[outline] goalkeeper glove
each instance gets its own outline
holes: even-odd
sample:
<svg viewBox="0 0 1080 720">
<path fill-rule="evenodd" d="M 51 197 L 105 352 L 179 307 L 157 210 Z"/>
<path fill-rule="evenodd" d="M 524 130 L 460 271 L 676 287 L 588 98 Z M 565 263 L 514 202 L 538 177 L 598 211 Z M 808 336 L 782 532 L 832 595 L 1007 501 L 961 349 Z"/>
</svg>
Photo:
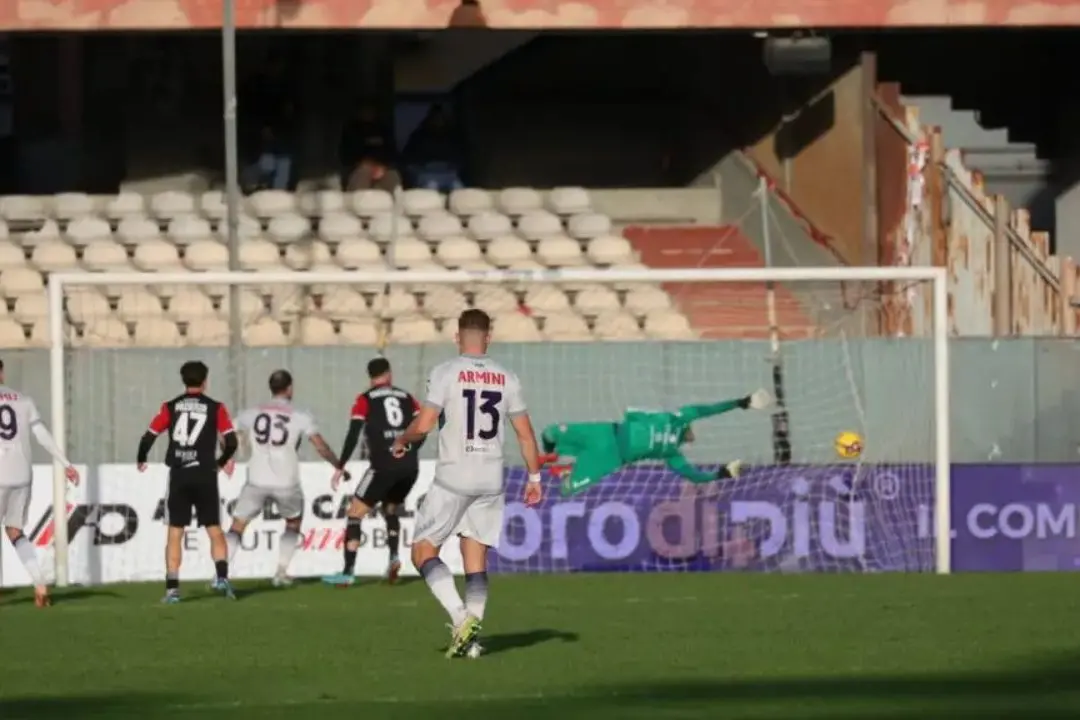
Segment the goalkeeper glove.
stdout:
<svg viewBox="0 0 1080 720">
<path fill-rule="evenodd" d="M 741 475 L 742 467 L 742 462 L 738 460 L 735 460 L 720 468 L 716 476 L 717 480 L 737 479 Z"/>
</svg>

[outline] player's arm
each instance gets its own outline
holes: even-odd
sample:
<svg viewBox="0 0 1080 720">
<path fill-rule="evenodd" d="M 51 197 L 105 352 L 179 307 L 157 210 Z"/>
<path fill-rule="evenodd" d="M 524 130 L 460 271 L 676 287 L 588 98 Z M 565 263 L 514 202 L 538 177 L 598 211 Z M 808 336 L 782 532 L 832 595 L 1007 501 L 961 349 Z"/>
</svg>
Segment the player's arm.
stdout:
<svg viewBox="0 0 1080 720">
<path fill-rule="evenodd" d="M 158 412 L 151 421 L 146 431 L 141 438 L 138 446 L 137 455 L 137 465 L 144 467 L 147 462 L 149 453 L 156 439 L 161 433 L 167 431 L 171 424 L 171 410 L 168 403 L 163 403 Z"/>
<path fill-rule="evenodd" d="M 360 440 L 365 423 L 369 408 L 367 397 L 362 394 L 357 396 L 350 414 L 350 422 L 340 456 L 341 463 L 347 463 L 353 455 Z"/>
<path fill-rule="evenodd" d="M 219 404 L 217 412 L 217 426 L 222 445 L 222 451 L 217 460 L 217 465 L 219 469 L 226 467 L 233 458 L 239 446 L 236 433 L 229 413 L 224 404 Z"/>
<path fill-rule="evenodd" d="M 763 409 L 769 407 L 772 403 L 772 398 L 770 393 L 762 388 L 745 397 L 708 404 L 691 404 L 680 407 L 676 414 L 688 422 L 699 419 L 717 416 L 738 409 Z"/>
<path fill-rule="evenodd" d="M 685 479 L 696 484 L 700 484 L 712 482 L 717 479 L 717 474 L 703 471 L 692 465 L 681 453 L 677 453 L 666 460 L 668 467 Z"/>
<path fill-rule="evenodd" d="M 402 435 L 395 440 L 393 446 L 394 452 L 402 452 L 409 444 L 417 444 L 423 441 L 430 432 L 436 427 L 439 417 L 445 406 L 448 389 L 447 384 L 442 377 L 441 368 L 437 366 L 430 374 L 427 383 L 427 391 L 425 401 Z"/>
<path fill-rule="evenodd" d="M 539 482 L 541 478 L 540 473 L 541 466 L 538 445 L 532 423 L 528 413 L 521 386 L 520 381 L 516 376 L 511 376 L 508 386 L 507 409 L 511 424 L 517 437 L 521 451 L 522 457 L 528 471 L 530 483 Z"/>
<path fill-rule="evenodd" d="M 30 428 L 38 444 L 45 450 L 58 462 L 66 468 L 71 468 L 72 465 L 56 443 L 51 433 L 43 422 L 37 409 L 35 404 L 31 402 L 29 409 L 29 420 Z"/>
<path fill-rule="evenodd" d="M 410 395 L 409 398 L 412 404 L 413 410 L 413 414 L 412 419 L 416 419 L 422 409 L 422 405 L 414 396 Z M 422 447 L 428 436 L 426 435 L 413 444 L 413 449 L 418 450 Z"/>
</svg>

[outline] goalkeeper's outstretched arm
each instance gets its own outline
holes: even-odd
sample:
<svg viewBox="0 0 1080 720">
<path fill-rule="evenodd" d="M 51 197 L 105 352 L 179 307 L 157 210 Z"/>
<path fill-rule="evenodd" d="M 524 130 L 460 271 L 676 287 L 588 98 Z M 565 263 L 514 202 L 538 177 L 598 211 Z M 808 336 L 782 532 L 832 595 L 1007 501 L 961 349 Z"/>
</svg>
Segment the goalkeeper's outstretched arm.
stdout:
<svg viewBox="0 0 1080 720">
<path fill-rule="evenodd" d="M 667 459 L 667 464 L 670 469 L 678 474 L 685 479 L 695 484 L 702 484 L 712 482 L 718 479 L 717 474 L 703 471 L 694 466 L 681 454 L 677 454 Z"/>
<path fill-rule="evenodd" d="M 721 415 L 736 409 L 763 409 L 769 407 L 772 403 L 772 396 L 765 389 L 760 389 L 745 397 L 708 404 L 691 404 L 680 407 L 677 413 L 682 419 L 691 422 L 695 420 Z"/>
</svg>

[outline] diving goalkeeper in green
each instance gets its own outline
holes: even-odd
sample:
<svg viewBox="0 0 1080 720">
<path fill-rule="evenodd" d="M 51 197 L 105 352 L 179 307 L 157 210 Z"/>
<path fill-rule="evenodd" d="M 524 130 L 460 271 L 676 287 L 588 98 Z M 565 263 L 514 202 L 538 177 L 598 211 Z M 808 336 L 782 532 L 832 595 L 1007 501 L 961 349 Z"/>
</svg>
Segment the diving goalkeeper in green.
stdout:
<svg viewBox="0 0 1080 720">
<path fill-rule="evenodd" d="M 627 410 L 620 423 L 588 422 L 549 425 L 542 431 L 543 458 L 544 463 L 555 463 L 558 458 L 573 458 L 572 467 L 553 465 L 551 469 L 563 478 L 562 495 L 575 495 L 598 483 L 605 477 L 625 466 L 641 461 L 663 461 L 672 470 L 692 483 L 704 483 L 738 477 L 742 463 L 737 460 L 729 462 L 717 472 L 705 472 L 692 465 L 682 453 L 681 446 L 694 440 L 691 424 L 695 421 L 724 414 L 737 409 L 764 409 L 772 404 L 772 396 L 763 389 L 741 398 L 709 404 L 689 404 L 671 412 L 659 411 Z"/>
</svg>

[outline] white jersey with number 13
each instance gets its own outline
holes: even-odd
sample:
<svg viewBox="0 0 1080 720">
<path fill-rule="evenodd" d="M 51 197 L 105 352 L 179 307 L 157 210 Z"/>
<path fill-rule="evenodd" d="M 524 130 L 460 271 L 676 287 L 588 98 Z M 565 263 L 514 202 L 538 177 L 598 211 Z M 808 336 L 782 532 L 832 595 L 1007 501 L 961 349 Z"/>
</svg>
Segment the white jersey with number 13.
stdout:
<svg viewBox="0 0 1080 720">
<path fill-rule="evenodd" d="M 505 419 L 527 412 L 518 376 L 486 356 L 463 355 L 434 367 L 429 376 L 425 403 L 430 407 L 441 410 L 435 483 L 462 495 L 487 495 L 502 492 L 504 485 L 504 461 Z"/>
</svg>

